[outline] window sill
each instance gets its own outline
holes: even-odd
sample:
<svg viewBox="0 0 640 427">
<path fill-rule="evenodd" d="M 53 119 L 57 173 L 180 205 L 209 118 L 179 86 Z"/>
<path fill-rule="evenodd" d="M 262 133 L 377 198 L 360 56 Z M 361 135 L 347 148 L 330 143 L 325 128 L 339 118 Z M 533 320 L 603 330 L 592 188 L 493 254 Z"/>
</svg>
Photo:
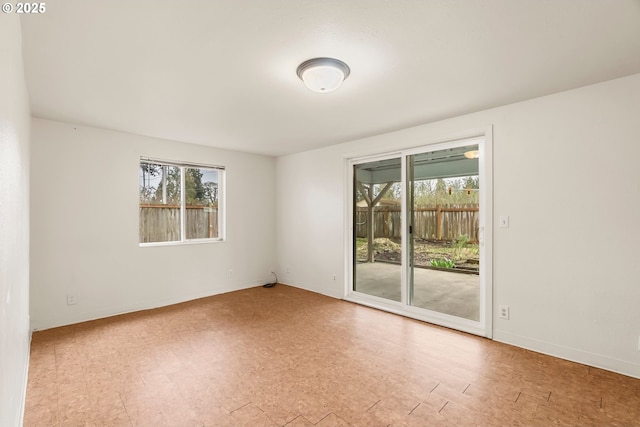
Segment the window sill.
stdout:
<svg viewBox="0 0 640 427">
<path fill-rule="evenodd" d="M 219 243 L 223 243 L 226 241 L 223 239 L 195 239 L 191 240 L 179 241 L 161 242 L 157 242 L 139 243 L 139 247 L 147 247 L 168 246 L 193 245 L 204 244 Z"/>
</svg>

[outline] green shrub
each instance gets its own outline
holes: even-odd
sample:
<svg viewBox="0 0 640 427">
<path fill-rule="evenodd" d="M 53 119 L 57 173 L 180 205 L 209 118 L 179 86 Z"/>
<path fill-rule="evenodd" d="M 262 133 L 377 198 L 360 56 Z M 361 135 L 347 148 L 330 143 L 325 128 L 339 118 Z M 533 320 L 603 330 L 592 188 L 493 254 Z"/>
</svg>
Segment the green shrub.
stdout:
<svg viewBox="0 0 640 427">
<path fill-rule="evenodd" d="M 446 258 L 443 258 L 439 259 L 431 259 L 430 262 L 431 266 L 441 268 L 452 268 L 456 267 L 454 261 Z"/>
<path fill-rule="evenodd" d="M 454 246 L 457 248 L 461 249 L 467 247 L 468 244 L 470 240 L 469 236 L 465 235 L 460 235 L 456 240 Z"/>
</svg>

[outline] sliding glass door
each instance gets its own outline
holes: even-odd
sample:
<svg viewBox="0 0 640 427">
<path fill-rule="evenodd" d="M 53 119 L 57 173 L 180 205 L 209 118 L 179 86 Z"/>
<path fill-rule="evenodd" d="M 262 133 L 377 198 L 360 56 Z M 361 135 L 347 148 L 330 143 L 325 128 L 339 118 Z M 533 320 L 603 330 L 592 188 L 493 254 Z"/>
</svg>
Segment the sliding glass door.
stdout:
<svg viewBox="0 0 640 427">
<path fill-rule="evenodd" d="M 351 161 L 352 215 L 352 280 L 347 299 L 439 324 L 486 336 L 490 335 L 489 316 L 491 305 L 490 272 L 485 270 L 487 264 L 486 247 L 483 239 L 489 196 L 484 178 L 489 167 L 481 157 L 488 152 L 484 138 L 471 138 L 406 151 L 385 157 Z"/>
<path fill-rule="evenodd" d="M 479 228 L 479 190 L 478 145 L 470 145 L 409 155 L 407 171 L 409 189 L 408 206 L 410 258 L 408 280 L 410 298 L 408 302 L 411 306 L 479 322 L 480 306 L 480 250 L 478 238 Z"/>
<path fill-rule="evenodd" d="M 353 198 L 354 250 L 354 290 L 367 295 L 398 302 L 402 301 L 402 272 L 401 268 L 402 250 L 402 233 L 401 207 L 402 193 L 401 177 L 402 170 L 401 159 L 397 157 L 358 164 L 354 166 Z"/>
</svg>

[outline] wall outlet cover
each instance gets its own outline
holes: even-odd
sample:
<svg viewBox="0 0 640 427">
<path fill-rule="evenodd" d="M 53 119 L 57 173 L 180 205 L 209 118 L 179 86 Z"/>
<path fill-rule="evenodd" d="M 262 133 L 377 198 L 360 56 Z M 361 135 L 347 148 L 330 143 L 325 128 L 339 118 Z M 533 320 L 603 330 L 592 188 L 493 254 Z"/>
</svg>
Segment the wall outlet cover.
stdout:
<svg viewBox="0 0 640 427">
<path fill-rule="evenodd" d="M 499 308 L 499 316 L 501 319 L 505 319 L 508 320 L 510 316 L 510 311 L 509 306 L 504 305 L 500 305 Z"/>
</svg>

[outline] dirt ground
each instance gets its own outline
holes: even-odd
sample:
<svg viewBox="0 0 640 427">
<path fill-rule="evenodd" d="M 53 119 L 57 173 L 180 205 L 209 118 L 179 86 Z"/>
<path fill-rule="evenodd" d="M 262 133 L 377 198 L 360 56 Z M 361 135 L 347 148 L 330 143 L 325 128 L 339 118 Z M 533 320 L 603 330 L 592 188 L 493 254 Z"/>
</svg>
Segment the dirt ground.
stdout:
<svg viewBox="0 0 640 427">
<path fill-rule="evenodd" d="M 478 271 L 479 267 L 479 248 L 477 243 L 471 242 L 467 243 L 461 242 L 416 239 L 414 243 L 414 265 L 418 266 L 431 267 L 431 259 L 446 259 L 454 261 L 456 269 L 461 269 L 473 271 Z M 374 242 L 375 261 L 395 262 L 400 263 L 401 259 L 401 248 L 400 239 L 376 238 Z M 367 240 L 364 238 L 357 238 L 357 256 L 358 260 L 366 260 L 367 252 Z"/>
</svg>

